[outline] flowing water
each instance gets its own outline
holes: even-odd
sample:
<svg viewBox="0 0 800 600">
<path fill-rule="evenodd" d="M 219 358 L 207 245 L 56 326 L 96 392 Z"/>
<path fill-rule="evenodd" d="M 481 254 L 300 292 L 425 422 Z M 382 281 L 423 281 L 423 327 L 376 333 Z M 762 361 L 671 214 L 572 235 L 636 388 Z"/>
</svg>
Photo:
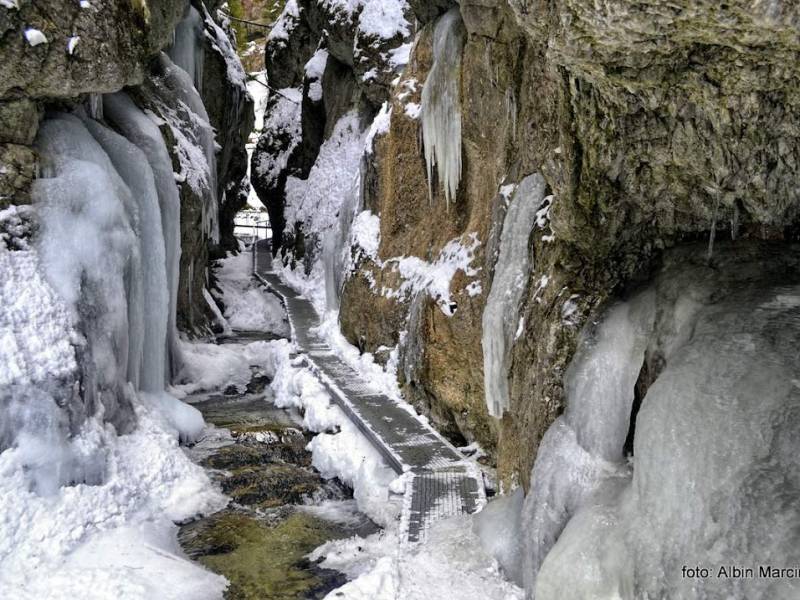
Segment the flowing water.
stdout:
<svg viewBox="0 0 800 600">
<path fill-rule="evenodd" d="M 185 524 L 179 534 L 179 541 L 188 556 L 231 581 L 226 598 L 237 600 L 288 600 L 323 597 L 346 580 L 340 573 L 322 568 L 306 559 L 306 555 L 326 541 L 375 532 L 377 528 L 367 517 L 357 512 L 351 491 L 336 480 L 325 481 L 311 465 L 311 454 L 305 449 L 311 435 L 302 430 L 302 418 L 298 413 L 276 408 L 270 401 L 271 395 L 266 377 L 257 368 L 245 393 L 232 390 L 194 396 L 189 399 L 213 427 L 201 441 L 189 450 L 190 456 L 205 467 L 231 501 L 227 508 L 210 516 Z M 235 344 L 254 341 L 255 334 L 228 337 L 223 343 Z"/>
</svg>

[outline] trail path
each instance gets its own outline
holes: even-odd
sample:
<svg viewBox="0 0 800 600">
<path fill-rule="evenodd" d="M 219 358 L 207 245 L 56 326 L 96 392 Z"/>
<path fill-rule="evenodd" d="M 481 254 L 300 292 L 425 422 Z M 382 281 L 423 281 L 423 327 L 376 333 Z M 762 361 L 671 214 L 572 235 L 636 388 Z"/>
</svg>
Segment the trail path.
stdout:
<svg viewBox="0 0 800 600">
<path fill-rule="evenodd" d="M 379 451 L 398 474 L 411 472 L 411 481 L 406 486 L 401 533 L 410 543 L 424 539 L 429 524 L 436 520 L 458 514 L 475 512 L 486 500 L 480 472 L 437 432 L 403 405 L 377 391 L 362 375 L 339 358 L 325 340 L 314 332 L 320 324 L 320 317 L 310 301 L 300 295 L 272 270 L 268 241 L 264 240 L 255 246 L 254 275 L 280 297 L 286 309 L 293 339 L 303 354 L 306 364 L 327 388 L 333 399 Z"/>
</svg>

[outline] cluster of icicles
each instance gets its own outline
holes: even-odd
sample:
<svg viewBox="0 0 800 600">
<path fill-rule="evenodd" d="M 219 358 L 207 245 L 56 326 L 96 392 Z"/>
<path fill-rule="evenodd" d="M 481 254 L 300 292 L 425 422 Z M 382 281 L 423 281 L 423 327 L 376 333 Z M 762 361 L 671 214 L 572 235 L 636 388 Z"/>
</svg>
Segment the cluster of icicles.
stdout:
<svg viewBox="0 0 800 600">
<path fill-rule="evenodd" d="M 432 198 L 434 166 L 447 203 L 456 198 L 462 171 L 460 87 L 462 51 L 466 34 L 459 10 L 457 6 L 444 14 L 436 23 L 433 39 L 434 62 L 428 75 L 422 92 L 421 105 L 422 130 L 429 187 L 429 193 Z"/>
</svg>

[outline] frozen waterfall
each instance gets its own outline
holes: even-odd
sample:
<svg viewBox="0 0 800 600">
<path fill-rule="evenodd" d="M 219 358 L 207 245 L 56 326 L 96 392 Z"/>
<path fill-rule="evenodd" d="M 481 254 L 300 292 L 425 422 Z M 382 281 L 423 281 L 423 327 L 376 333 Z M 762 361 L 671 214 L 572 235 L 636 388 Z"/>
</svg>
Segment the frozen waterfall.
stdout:
<svg viewBox="0 0 800 600">
<path fill-rule="evenodd" d="M 43 122 L 37 140 L 37 147 L 42 157 L 43 177 L 35 182 L 34 193 L 43 227 L 39 249 L 43 267 L 51 285 L 72 310 L 74 322 L 82 324 L 88 358 L 83 361 L 84 370 L 82 380 L 84 400 L 92 414 L 102 406 L 112 413 L 126 381 L 138 382 L 143 345 L 143 301 L 142 272 L 139 245 L 134 231 L 140 214 L 130 190 L 118 174 L 105 151 L 80 119 L 75 115 L 59 114 Z"/>
<path fill-rule="evenodd" d="M 429 188 L 429 192 L 432 198 L 434 164 L 447 203 L 455 199 L 461 177 L 462 166 L 461 145 L 461 117 L 460 96 L 462 51 L 466 34 L 459 9 L 455 7 L 439 18 L 434 31 L 433 51 L 434 61 L 423 88 L 421 102 L 422 130 Z"/>
<path fill-rule="evenodd" d="M 675 254 L 650 288 L 608 310 L 599 324 L 586 332 L 566 376 L 567 411 L 550 428 L 541 443 L 523 513 L 526 591 L 537 600 L 599 598 L 798 598 L 798 579 L 758 576 L 761 566 L 796 567 L 800 562 L 796 500 L 800 495 L 800 468 L 798 464 L 800 416 L 800 358 L 795 350 L 800 328 L 800 266 L 790 252 L 764 247 L 759 258 L 733 247 L 718 249 L 714 268 L 705 265 L 703 249 Z M 650 383 L 637 414 L 632 414 L 636 386 L 643 368 Z M 632 461 L 622 454 L 632 415 L 635 421 Z M 754 569 L 754 577 L 727 577 L 732 567 Z M 688 576 L 685 568 L 708 568 L 708 576 Z"/>
<path fill-rule="evenodd" d="M 162 390 L 166 379 L 166 346 L 169 305 L 165 246 L 158 195 L 154 174 L 144 153 L 129 141 L 93 120 L 87 119 L 85 124 L 106 152 L 136 201 L 138 213 L 134 228 L 139 244 L 142 268 L 142 300 L 139 304 L 143 315 L 141 352 L 139 376 L 129 370 L 129 380 L 139 389 L 153 392 Z M 136 329 L 131 322 L 130 329 Z"/>
<path fill-rule="evenodd" d="M 177 370 L 180 361 L 177 340 L 176 317 L 180 253 L 180 200 L 172 169 L 172 162 L 160 131 L 153 122 L 124 92 L 104 96 L 104 115 L 146 156 L 153 174 L 159 204 L 166 259 L 166 277 L 169 301 L 166 348 L 168 352 L 164 356 L 166 380 Z"/>
<path fill-rule="evenodd" d="M 105 97 L 103 113 L 127 138 L 83 114 L 53 114 L 42 123 L 36 143 L 42 158 L 42 177 L 34 183 L 34 197 L 44 233 L 39 238 L 39 254 L 48 281 L 71 310 L 73 323 L 86 339 L 77 343 L 81 376 L 82 413 L 74 415 L 74 402 L 66 403 L 73 434 L 87 418 L 96 417 L 114 424 L 120 433 L 129 428 L 135 419 L 133 405 L 142 402 L 158 409 L 183 440 L 195 439 L 204 426 L 199 412 L 164 393 L 170 363 L 167 343 L 175 343 L 175 299 L 180 251 L 180 206 L 169 155 L 158 128 L 123 92 Z M 58 484 L 92 478 L 71 476 Z M 54 414 L 51 419 L 58 431 L 64 428 Z"/>
<path fill-rule="evenodd" d="M 175 28 L 173 45 L 166 50 L 172 61 L 188 74 L 196 89 L 202 93 L 204 57 L 204 49 L 202 43 L 204 33 L 203 18 L 195 8 L 189 4 L 183 18 Z"/>
<path fill-rule="evenodd" d="M 482 345 L 483 349 L 485 401 L 490 415 L 500 418 L 509 406 L 508 376 L 510 357 L 522 297 L 526 289 L 530 267 L 528 242 L 536 221 L 537 213 L 545 198 L 546 183 L 541 175 L 533 174 L 522 180 L 513 194 L 504 219 L 497 262 L 491 287 L 482 318 Z"/>
<path fill-rule="evenodd" d="M 86 420 L 96 416 L 115 425 L 119 434 L 131 429 L 134 419 L 135 388 L 164 390 L 165 344 L 169 305 L 166 290 L 166 269 L 161 221 L 153 174 L 143 153 L 123 137 L 88 116 L 57 113 L 42 122 L 36 143 L 42 162 L 41 176 L 33 185 L 33 196 L 42 228 L 37 245 L 43 271 L 50 285 L 68 308 L 72 325 L 81 332 L 83 339 L 75 340 L 81 372 L 81 398 L 66 398 L 57 403 L 39 392 L 18 390 L 14 403 L 4 410 L 3 420 L 16 423 L 15 441 L 30 467 L 36 490 L 46 493 L 54 492 L 60 485 L 76 482 L 97 483 L 104 478 L 104 461 L 99 440 L 72 438 L 79 431 L 87 430 Z"/>
</svg>

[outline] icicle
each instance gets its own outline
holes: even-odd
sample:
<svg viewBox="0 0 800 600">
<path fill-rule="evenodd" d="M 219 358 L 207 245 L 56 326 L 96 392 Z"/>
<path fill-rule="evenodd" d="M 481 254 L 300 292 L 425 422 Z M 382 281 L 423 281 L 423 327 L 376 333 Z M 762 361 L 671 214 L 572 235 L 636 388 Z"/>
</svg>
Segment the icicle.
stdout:
<svg viewBox="0 0 800 600">
<path fill-rule="evenodd" d="M 443 189 L 447 205 L 456 196 L 462 172 L 460 87 L 462 50 L 466 34 L 458 7 L 444 14 L 435 25 L 433 46 L 434 62 L 424 85 L 421 102 L 422 122 L 422 131 L 430 195 L 432 199 L 433 167 L 436 166 L 438 179 Z"/>
<path fill-rule="evenodd" d="M 714 242 L 715 240 L 716 228 L 718 216 L 719 204 L 719 196 L 718 193 L 715 197 L 712 219 L 711 228 L 709 233 L 709 237 L 706 260 L 710 263 L 712 259 Z"/>
<path fill-rule="evenodd" d="M 218 189 L 215 133 L 200 95 L 194 87 L 188 74 L 181 68 L 172 62 L 166 54 L 162 53 L 160 58 L 164 74 L 164 82 L 174 96 L 162 107 L 165 116 L 174 115 L 175 119 L 169 120 L 178 141 L 178 152 L 184 174 L 190 174 L 188 182 L 203 200 L 202 217 L 204 232 L 215 244 L 219 243 L 218 204 Z M 207 165 L 200 165 L 190 148 L 184 148 L 188 144 L 202 147 Z M 184 115 L 172 108 L 170 104 L 183 105 L 191 114 Z M 186 132 L 190 132 L 194 139 L 186 139 Z M 181 144 L 184 139 L 188 143 Z"/>
<path fill-rule="evenodd" d="M 518 322 L 519 306 L 526 288 L 530 267 L 528 240 L 536 222 L 537 213 L 545 198 L 545 180 L 537 173 L 524 178 L 515 191 L 503 222 L 499 254 L 491 287 L 482 319 L 482 345 L 483 349 L 485 401 L 490 415 L 500 418 L 510 405 L 508 385 L 508 371 L 515 330 Z"/>
</svg>

